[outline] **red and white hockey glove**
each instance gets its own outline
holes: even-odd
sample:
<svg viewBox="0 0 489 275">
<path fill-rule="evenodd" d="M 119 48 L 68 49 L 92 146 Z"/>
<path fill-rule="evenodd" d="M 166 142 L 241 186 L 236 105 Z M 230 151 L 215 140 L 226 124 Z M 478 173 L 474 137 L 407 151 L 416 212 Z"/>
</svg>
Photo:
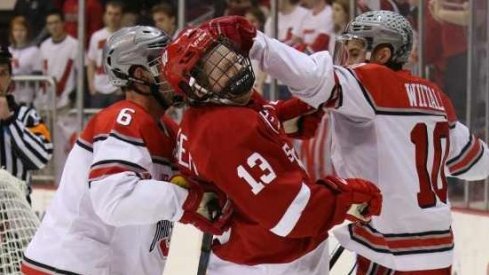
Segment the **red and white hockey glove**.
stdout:
<svg viewBox="0 0 489 275">
<path fill-rule="evenodd" d="M 205 22 L 198 27 L 202 29 L 208 30 L 213 34 L 217 36 L 223 36 L 232 41 L 235 46 L 240 50 L 242 55 L 248 56 L 250 50 L 253 44 L 253 40 L 256 35 L 257 31 L 255 27 L 245 18 L 240 16 L 226 16 L 220 17 Z"/>
<path fill-rule="evenodd" d="M 221 196 L 209 190 L 205 190 L 202 184 L 188 178 L 184 178 L 183 176 L 176 176 L 171 179 L 171 182 L 188 189 L 188 195 L 182 207 L 184 212 L 179 222 L 186 224 L 191 224 L 202 231 L 208 233 L 215 235 L 221 235 L 228 229 L 233 210 L 231 202 L 227 197 Z"/>
<path fill-rule="evenodd" d="M 323 108 L 315 109 L 297 98 L 293 98 L 277 102 L 276 107 L 278 116 L 282 123 L 285 132 L 289 137 L 297 139 L 308 139 L 314 137 L 324 114 Z"/>
<path fill-rule="evenodd" d="M 341 223 L 345 217 L 352 221 L 369 222 L 372 216 L 380 215 L 382 203 L 382 196 L 379 188 L 374 184 L 366 180 L 355 178 L 344 179 L 332 176 L 328 176 L 322 180 L 318 180 L 318 183 L 327 187 L 337 195 L 337 210 L 334 219 L 334 224 Z"/>
</svg>

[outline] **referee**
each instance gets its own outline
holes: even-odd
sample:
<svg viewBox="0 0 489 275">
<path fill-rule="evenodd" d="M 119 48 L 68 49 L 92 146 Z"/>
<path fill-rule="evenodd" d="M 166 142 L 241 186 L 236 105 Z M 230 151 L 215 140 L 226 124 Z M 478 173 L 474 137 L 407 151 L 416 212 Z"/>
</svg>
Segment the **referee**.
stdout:
<svg viewBox="0 0 489 275">
<path fill-rule="evenodd" d="M 51 158 L 53 146 L 50 140 L 50 135 L 46 126 L 43 122 L 37 111 L 30 107 L 16 103 L 12 94 L 11 75 L 12 71 L 11 62 L 12 57 L 7 47 L 1 46 L 0 49 L 0 147 L 0 166 L 16 177 L 26 182 L 28 189 L 27 199 L 30 204 L 31 180 L 30 171 L 43 168 Z"/>
</svg>

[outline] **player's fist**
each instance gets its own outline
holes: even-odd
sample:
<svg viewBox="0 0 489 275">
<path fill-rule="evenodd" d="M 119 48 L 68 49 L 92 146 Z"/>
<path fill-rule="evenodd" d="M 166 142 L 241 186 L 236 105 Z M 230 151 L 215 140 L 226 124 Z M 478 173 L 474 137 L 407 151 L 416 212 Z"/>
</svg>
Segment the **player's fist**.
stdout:
<svg viewBox="0 0 489 275">
<path fill-rule="evenodd" d="M 380 215 L 382 203 L 382 196 L 379 188 L 374 184 L 366 180 L 356 178 L 344 179 L 337 177 L 329 176 L 317 182 L 324 185 L 337 194 L 337 203 L 345 208 L 347 218 L 354 221 L 369 221 L 372 216 Z"/>
<path fill-rule="evenodd" d="M 182 206 L 184 213 L 179 222 L 191 224 L 204 232 L 215 235 L 220 235 L 228 229 L 230 220 L 233 212 L 231 201 L 226 197 L 205 189 L 197 182 L 191 179 L 185 178 L 188 194 L 187 198 Z"/>
<path fill-rule="evenodd" d="M 322 120 L 324 113 L 325 112 L 321 109 L 317 110 L 314 110 L 307 114 L 298 117 L 292 120 L 287 121 L 283 122 L 284 128 L 287 135 L 292 138 L 299 139 L 309 139 L 314 137 L 319 126 Z"/>
<path fill-rule="evenodd" d="M 240 50 L 243 55 L 248 56 L 250 50 L 253 44 L 253 40 L 256 35 L 257 30 L 246 18 L 239 16 L 226 16 L 213 19 L 203 23 L 198 27 L 209 31 L 213 34 L 217 36 L 223 36 L 232 41 L 239 51 Z"/>
</svg>

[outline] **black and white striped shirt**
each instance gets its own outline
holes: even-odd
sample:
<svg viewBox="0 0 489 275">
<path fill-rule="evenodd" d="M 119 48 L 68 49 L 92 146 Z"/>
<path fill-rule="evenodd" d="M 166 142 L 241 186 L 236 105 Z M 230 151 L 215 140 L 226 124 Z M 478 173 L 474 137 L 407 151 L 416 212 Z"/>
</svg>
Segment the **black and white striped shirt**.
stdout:
<svg viewBox="0 0 489 275">
<path fill-rule="evenodd" d="M 53 145 L 50 140 L 50 135 L 46 127 L 37 111 L 24 105 L 18 105 L 14 104 L 10 108 L 14 110 L 14 114 L 9 118 L 4 120 L 0 120 L 0 165 L 10 173 L 16 177 L 25 181 L 30 185 L 30 171 L 43 168 L 51 158 L 53 149 Z"/>
</svg>

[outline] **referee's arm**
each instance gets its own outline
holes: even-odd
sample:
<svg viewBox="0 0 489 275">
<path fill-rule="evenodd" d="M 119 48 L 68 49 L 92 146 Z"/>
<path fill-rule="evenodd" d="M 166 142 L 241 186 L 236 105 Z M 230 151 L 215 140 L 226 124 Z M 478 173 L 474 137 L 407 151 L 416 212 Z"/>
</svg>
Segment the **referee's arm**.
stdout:
<svg viewBox="0 0 489 275">
<path fill-rule="evenodd" d="M 21 159 L 27 170 L 37 170 L 43 168 L 52 157 L 53 147 L 48 129 L 37 112 L 37 111 L 32 108 L 22 106 L 9 118 L 3 121 L 4 125 L 6 125 L 11 138 L 13 152 Z"/>
</svg>

